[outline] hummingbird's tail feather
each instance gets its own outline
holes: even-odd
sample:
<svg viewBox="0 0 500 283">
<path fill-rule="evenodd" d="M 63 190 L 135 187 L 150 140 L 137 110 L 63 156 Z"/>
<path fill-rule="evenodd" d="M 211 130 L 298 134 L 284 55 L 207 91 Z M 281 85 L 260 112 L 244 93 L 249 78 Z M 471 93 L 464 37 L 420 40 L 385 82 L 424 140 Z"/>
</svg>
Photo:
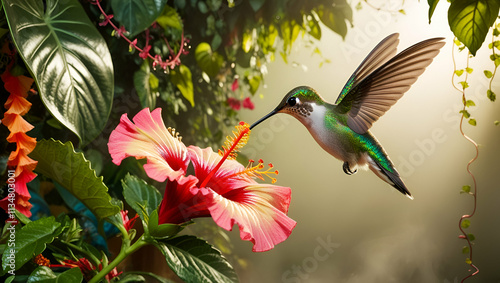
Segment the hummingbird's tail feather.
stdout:
<svg viewBox="0 0 500 283">
<path fill-rule="evenodd" d="M 373 160 L 370 160 L 369 164 L 369 168 L 380 178 L 391 185 L 409 198 L 413 200 L 413 197 L 407 188 L 400 176 L 398 172 L 394 169 L 393 168 L 393 172 L 392 172 L 388 170 L 383 166 L 377 162 Z"/>
</svg>

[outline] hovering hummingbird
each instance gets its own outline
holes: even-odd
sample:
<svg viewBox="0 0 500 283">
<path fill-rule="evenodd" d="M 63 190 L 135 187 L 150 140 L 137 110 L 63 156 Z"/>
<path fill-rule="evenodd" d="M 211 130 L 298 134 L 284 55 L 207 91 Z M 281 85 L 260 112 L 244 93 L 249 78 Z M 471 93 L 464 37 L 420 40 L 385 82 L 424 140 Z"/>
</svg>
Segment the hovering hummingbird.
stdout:
<svg viewBox="0 0 500 283">
<path fill-rule="evenodd" d="M 348 80 L 334 104 L 327 103 L 313 88 L 306 86 L 297 87 L 288 92 L 276 108 L 252 125 L 251 129 L 270 117 L 278 113 L 286 113 L 298 119 L 309 131 L 318 144 L 327 152 L 343 162 L 343 171 L 349 175 L 356 173 L 358 167 L 371 169 L 377 176 L 411 199 L 413 198 L 387 154 L 375 137 L 370 133 L 369 129 L 390 107 L 396 103 L 424 71 L 438 53 L 440 48 L 444 45 L 443 38 L 434 38 L 422 41 L 410 47 L 396 55 L 399 34 L 395 33 L 388 36 L 379 43 L 368 55 Z"/>
</svg>

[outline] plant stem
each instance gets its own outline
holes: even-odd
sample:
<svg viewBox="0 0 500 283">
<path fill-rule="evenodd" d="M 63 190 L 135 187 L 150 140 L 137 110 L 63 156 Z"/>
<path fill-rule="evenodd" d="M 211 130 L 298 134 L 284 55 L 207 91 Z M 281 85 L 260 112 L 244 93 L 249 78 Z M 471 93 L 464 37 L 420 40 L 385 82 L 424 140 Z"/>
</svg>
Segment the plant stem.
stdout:
<svg viewBox="0 0 500 283">
<path fill-rule="evenodd" d="M 126 239 L 123 240 L 122 247 L 119 254 L 115 258 L 115 259 L 106 266 L 95 276 L 88 283 L 95 283 L 99 282 L 119 264 L 128 256 L 133 253 L 140 248 L 148 244 L 149 243 L 142 239 L 142 236 L 141 239 L 137 240 L 134 244 L 130 245 L 130 241 Z"/>
</svg>

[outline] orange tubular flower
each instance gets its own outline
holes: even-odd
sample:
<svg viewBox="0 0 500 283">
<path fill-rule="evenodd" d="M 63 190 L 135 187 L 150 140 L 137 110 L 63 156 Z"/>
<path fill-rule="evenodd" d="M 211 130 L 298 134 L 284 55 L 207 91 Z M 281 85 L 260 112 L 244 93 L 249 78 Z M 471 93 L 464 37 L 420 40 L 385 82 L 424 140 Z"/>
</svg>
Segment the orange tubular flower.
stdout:
<svg viewBox="0 0 500 283">
<path fill-rule="evenodd" d="M 0 207 L 12 214 L 14 208 L 30 218 L 31 215 L 30 210 L 32 206 L 29 202 L 30 197 L 26 184 L 35 178 L 36 174 L 32 172 L 38 163 L 27 156 L 36 147 L 36 139 L 25 134 L 34 127 L 21 117 L 28 112 L 32 104 L 26 100 L 29 91 L 33 83 L 33 79 L 25 76 L 12 76 L 9 66 L 7 69 L 0 77 L 4 83 L 4 87 L 10 94 L 4 106 L 7 109 L 1 122 L 4 125 L 9 129 L 10 133 L 6 140 L 11 143 L 16 143 L 16 150 L 11 153 L 7 162 L 8 168 L 8 186 L 9 192 L 8 196 L 0 201 Z"/>
</svg>

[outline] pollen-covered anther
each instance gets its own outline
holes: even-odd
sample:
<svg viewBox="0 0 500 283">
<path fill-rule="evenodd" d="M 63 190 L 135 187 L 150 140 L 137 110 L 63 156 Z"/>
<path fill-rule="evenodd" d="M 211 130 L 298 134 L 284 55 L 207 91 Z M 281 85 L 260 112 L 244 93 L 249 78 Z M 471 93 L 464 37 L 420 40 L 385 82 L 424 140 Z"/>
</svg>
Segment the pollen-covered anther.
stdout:
<svg viewBox="0 0 500 283">
<path fill-rule="evenodd" d="M 227 136 L 226 140 L 223 146 L 222 145 L 222 150 L 219 150 L 219 155 L 224 156 L 227 152 L 227 159 L 236 159 L 237 154 L 240 150 L 248 142 L 250 131 L 249 126 L 250 125 L 244 122 L 241 122 L 235 127 L 237 131 L 232 131 L 233 136 Z"/>
<path fill-rule="evenodd" d="M 167 129 L 168 131 L 172 136 L 173 137 L 179 141 L 183 140 L 182 139 L 182 135 L 181 137 L 179 132 L 176 132 L 175 128 L 168 127 Z"/>
<path fill-rule="evenodd" d="M 274 175 L 278 175 L 280 171 L 276 170 L 272 170 L 274 167 L 272 163 L 269 163 L 268 166 L 267 170 L 263 171 L 264 167 L 265 168 L 264 161 L 260 158 L 258 164 L 254 166 L 254 160 L 249 160 L 249 163 L 244 170 L 234 175 L 246 175 L 250 177 L 255 177 L 265 181 L 265 177 L 268 177 L 271 181 L 271 183 L 274 183 L 278 180 L 274 177 L 271 176 Z"/>
</svg>

